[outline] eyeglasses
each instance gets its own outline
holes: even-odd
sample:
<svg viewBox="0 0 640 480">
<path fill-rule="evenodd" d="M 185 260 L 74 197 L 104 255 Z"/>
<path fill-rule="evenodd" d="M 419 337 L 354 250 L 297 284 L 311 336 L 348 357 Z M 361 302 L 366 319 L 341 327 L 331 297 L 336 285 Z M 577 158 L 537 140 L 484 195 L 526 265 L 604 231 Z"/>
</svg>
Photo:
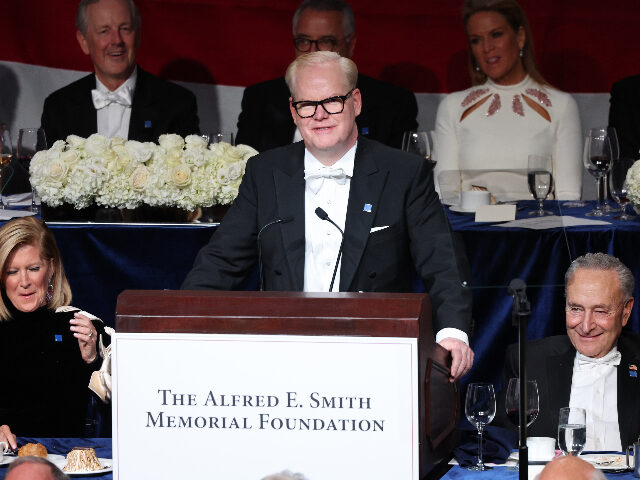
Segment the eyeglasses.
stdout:
<svg viewBox="0 0 640 480">
<path fill-rule="evenodd" d="M 352 94 L 355 89 L 355 87 L 346 94 L 347 95 L 330 97 L 319 101 L 303 101 L 291 102 L 299 117 L 304 118 L 313 117 L 315 114 L 319 105 L 325 110 L 325 112 L 332 115 L 342 113 L 344 109 L 345 102 Z"/>
<path fill-rule="evenodd" d="M 312 44 L 316 44 L 316 49 L 320 51 L 334 51 L 339 42 L 338 38 L 332 37 L 323 37 L 317 40 L 313 40 L 303 37 L 295 37 L 293 41 L 295 49 L 300 52 L 310 52 Z"/>
</svg>

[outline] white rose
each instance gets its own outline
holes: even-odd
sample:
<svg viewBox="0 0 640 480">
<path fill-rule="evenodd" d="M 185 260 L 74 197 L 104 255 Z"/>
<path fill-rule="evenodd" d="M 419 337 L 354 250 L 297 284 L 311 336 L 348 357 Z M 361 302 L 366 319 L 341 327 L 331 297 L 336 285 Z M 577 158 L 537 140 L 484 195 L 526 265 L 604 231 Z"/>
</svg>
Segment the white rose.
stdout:
<svg viewBox="0 0 640 480">
<path fill-rule="evenodd" d="M 68 169 L 67 165 L 63 160 L 59 159 L 55 159 L 48 162 L 47 169 L 47 173 L 49 178 L 54 181 L 61 182 L 63 181 L 67 174 Z"/>
<path fill-rule="evenodd" d="M 184 141 L 180 135 L 174 134 L 164 134 L 159 137 L 159 144 L 164 148 L 169 151 L 170 150 L 180 149 L 181 150 L 184 146 Z"/>
<path fill-rule="evenodd" d="M 188 135 L 185 139 L 185 141 L 187 148 L 197 148 L 206 149 L 207 147 L 207 141 L 202 136 L 198 135 Z"/>
<path fill-rule="evenodd" d="M 191 178 L 191 171 L 188 165 L 180 164 L 173 167 L 171 171 L 171 179 L 174 184 L 179 187 L 183 187 L 189 185 Z"/>
<path fill-rule="evenodd" d="M 109 146 L 109 139 L 101 135 L 97 134 L 93 134 L 86 140 L 84 148 L 89 156 L 102 156 L 107 150 Z"/>
<path fill-rule="evenodd" d="M 243 144 L 235 145 L 235 149 L 242 153 L 243 154 L 243 158 L 246 162 L 249 158 L 258 154 L 258 151 L 251 147 L 251 146 Z"/>
<path fill-rule="evenodd" d="M 62 152 L 60 156 L 60 159 L 65 162 L 66 165 L 71 166 L 77 164 L 80 159 L 80 157 L 77 151 L 73 150 L 67 150 L 69 151 Z"/>
<path fill-rule="evenodd" d="M 129 153 L 133 156 L 134 160 L 139 163 L 144 163 L 148 161 L 152 156 L 156 147 L 154 143 L 144 143 L 136 141 L 128 141 L 125 145 L 125 147 Z"/>
<path fill-rule="evenodd" d="M 118 137 L 114 137 L 110 139 L 110 147 L 112 148 L 115 146 L 122 146 L 124 145 L 126 141 L 124 138 Z"/>
<path fill-rule="evenodd" d="M 73 148 L 76 149 L 83 148 L 86 141 L 85 139 L 79 136 L 75 135 L 68 135 L 66 139 L 67 143 Z"/>
<path fill-rule="evenodd" d="M 231 164 L 227 167 L 227 174 L 228 180 L 232 181 L 241 178 L 243 174 L 243 170 L 242 165 L 238 162 Z"/>
<path fill-rule="evenodd" d="M 64 141 L 60 140 L 57 140 L 49 150 L 51 152 L 62 152 L 64 149 L 66 145 Z"/>
<path fill-rule="evenodd" d="M 140 192 L 144 191 L 149 181 L 150 173 L 148 168 L 143 165 L 139 165 L 134 171 L 130 177 L 130 184 L 133 190 Z"/>
<path fill-rule="evenodd" d="M 204 150 L 192 149 L 187 149 L 182 156 L 182 161 L 187 164 L 198 166 L 202 166 L 205 162 Z"/>
</svg>

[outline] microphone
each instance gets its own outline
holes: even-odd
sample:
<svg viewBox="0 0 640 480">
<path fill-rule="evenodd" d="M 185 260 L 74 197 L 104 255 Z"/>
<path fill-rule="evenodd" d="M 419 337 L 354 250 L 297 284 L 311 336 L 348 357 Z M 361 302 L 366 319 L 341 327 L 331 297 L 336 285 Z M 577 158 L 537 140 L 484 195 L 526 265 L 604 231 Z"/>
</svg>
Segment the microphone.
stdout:
<svg viewBox="0 0 640 480">
<path fill-rule="evenodd" d="M 332 220 L 330 218 L 326 211 L 321 208 L 322 207 L 317 207 L 315 210 L 316 215 L 323 221 L 327 221 L 336 227 L 340 232 L 342 237 L 337 258 L 334 269 L 330 285 L 329 292 L 332 292 L 332 290 L 337 272 L 338 264 L 339 264 L 342 252 L 344 239 L 344 233 L 342 229 Z"/>
<path fill-rule="evenodd" d="M 282 217 L 268 223 L 261 228 L 257 234 L 258 254 L 259 279 L 260 291 L 264 291 L 263 265 L 262 260 L 262 252 L 261 237 L 264 231 L 270 227 L 276 224 L 282 224 L 291 222 L 294 218 L 290 216 Z"/>
</svg>

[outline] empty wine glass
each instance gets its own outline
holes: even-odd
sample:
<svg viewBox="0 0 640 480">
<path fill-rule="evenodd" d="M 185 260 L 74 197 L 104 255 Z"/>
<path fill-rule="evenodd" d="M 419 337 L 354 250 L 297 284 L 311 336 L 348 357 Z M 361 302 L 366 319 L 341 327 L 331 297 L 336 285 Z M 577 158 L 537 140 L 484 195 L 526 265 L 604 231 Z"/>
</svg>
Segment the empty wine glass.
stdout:
<svg viewBox="0 0 640 480">
<path fill-rule="evenodd" d="M 635 163 L 635 159 L 627 158 L 613 158 L 611 169 L 609 176 L 610 192 L 613 198 L 620 206 L 621 215 L 613 218 L 625 221 L 630 219 L 633 217 L 626 214 L 626 207 L 629 203 L 627 195 L 627 183 L 626 179 L 629 168 Z"/>
<path fill-rule="evenodd" d="M 583 158 L 583 162 L 589 173 L 596 178 L 597 200 L 596 208 L 585 215 L 589 216 L 602 216 L 606 214 L 603 208 L 603 191 L 602 187 L 603 179 L 603 175 L 608 172 L 611 166 L 612 151 L 608 129 L 604 127 L 592 128 L 585 141 Z"/>
<path fill-rule="evenodd" d="M 606 213 L 616 213 L 620 211 L 618 207 L 611 205 L 609 201 L 610 197 L 615 201 L 612 192 L 610 191 L 609 172 L 605 172 L 603 176 L 603 211 Z M 609 126 L 607 129 L 610 144 L 612 165 L 614 161 L 620 157 L 619 143 L 616 128 Z"/>
<path fill-rule="evenodd" d="M 560 409 L 558 429 L 558 441 L 559 447 L 565 455 L 577 456 L 581 453 L 585 446 L 586 440 L 586 413 L 583 408 L 569 407 L 565 407 Z"/>
<path fill-rule="evenodd" d="M 46 136 L 43 128 L 24 128 L 19 130 L 18 140 L 16 152 L 16 158 L 23 169 L 28 173 L 31 160 L 35 153 L 47 149 Z M 36 192 L 32 188 L 32 193 L 31 212 L 37 212 L 38 208 L 36 198 Z"/>
<path fill-rule="evenodd" d="M 528 155 L 528 166 L 527 171 L 529 191 L 538 202 L 538 209 L 529 214 L 539 216 L 552 215 L 552 212 L 544 210 L 544 201 L 552 190 L 553 183 L 552 166 L 552 160 L 550 156 L 546 155 Z"/>
<path fill-rule="evenodd" d="M 11 134 L 9 128 L 4 124 L 0 124 L 0 209 L 4 209 L 5 207 L 2 197 L 2 194 L 8 181 L 6 171 L 10 172 L 12 167 L 7 168 L 11 162 L 13 154 L 13 150 L 11 140 Z"/>
<path fill-rule="evenodd" d="M 520 427 L 520 378 L 511 378 L 508 384 L 505 402 L 505 408 L 508 418 L 516 427 Z M 527 397 L 526 414 L 526 422 L 528 427 L 536 419 L 539 413 L 539 403 L 538 388 L 536 380 L 527 380 L 526 399 Z M 513 469 L 517 470 L 517 466 Z"/>
<path fill-rule="evenodd" d="M 493 420 L 496 412 L 496 405 L 494 389 L 492 384 L 486 383 L 472 383 L 468 385 L 465 404 L 465 414 L 470 423 L 474 425 L 478 431 L 478 459 L 476 464 L 466 467 L 470 470 L 478 471 L 491 469 L 491 467 L 485 465 L 482 460 L 482 438 L 484 427 Z"/>
<path fill-rule="evenodd" d="M 402 150 L 407 152 L 414 153 L 426 159 L 429 163 L 436 164 L 431 159 L 431 151 L 428 133 L 424 131 L 406 131 L 403 136 Z"/>
<path fill-rule="evenodd" d="M 234 145 L 234 140 L 233 133 L 217 132 L 219 133 L 209 133 L 207 137 L 209 144 L 225 142 Z"/>
</svg>

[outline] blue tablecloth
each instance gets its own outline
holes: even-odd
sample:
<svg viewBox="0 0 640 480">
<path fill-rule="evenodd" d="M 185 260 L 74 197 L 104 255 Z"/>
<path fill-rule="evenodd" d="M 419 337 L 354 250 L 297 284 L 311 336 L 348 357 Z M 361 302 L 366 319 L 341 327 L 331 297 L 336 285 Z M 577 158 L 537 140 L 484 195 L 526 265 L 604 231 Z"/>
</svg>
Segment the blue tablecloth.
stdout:
<svg viewBox="0 0 640 480">
<path fill-rule="evenodd" d="M 46 447 L 49 454 L 66 455 L 74 447 L 90 446 L 94 448 L 99 458 L 112 458 L 112 438 L 44 438 L 18 437 L 18 444 L 23 445 L 30 443 L 41 443 Z M 105 474 L 89 476 L 73 476 L 72 478 L 77 479 L 88 478 L 104 480 L 113 480 L 113 473 L 105 473 Z M 6 476 L 7 468 L 7 464 L 0 467 L 0 480 Z"/>
<path fill-rule="evenodd" d="M 444 480 L 478 480 L 485 479 L 498 480 L 502 479 L 507 480 L 517 480 L 519 475 L 517 471 L 511 471 L 504 467 L 496 467 L 491 470 L 479 472 L 467 470 L 458 466 L 454 466 L 440 479 Z M 636 478 L 630 470 L 629 472 L 615 473 L 605 473 L 605 476 L 610 479 L 621 480 L 633 480 Z M 529 480 L 533 480 L 533 475 L 529 475 Z"/>
</svg>

